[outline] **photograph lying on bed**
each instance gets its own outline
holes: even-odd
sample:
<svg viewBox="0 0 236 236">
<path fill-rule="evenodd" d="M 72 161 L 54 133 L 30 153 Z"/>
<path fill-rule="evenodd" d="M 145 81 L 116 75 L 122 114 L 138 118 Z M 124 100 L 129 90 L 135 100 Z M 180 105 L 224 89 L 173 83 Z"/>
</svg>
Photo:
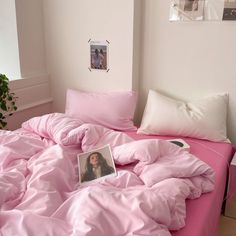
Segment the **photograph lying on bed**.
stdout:
<svg viewBox="0 0 236 236">
<path fill-rule="evenodd" d="M 112 174 L 116 174 L 116 170 L 111 152 L 110 147 L 111 146 L 107 145 L 103 147 L 98 149 L 95 149 L 89 152 L 78 154 L 78 165 L 79 169 L 80 183 L 91 181 L 106 177 Z"/>
</svg>

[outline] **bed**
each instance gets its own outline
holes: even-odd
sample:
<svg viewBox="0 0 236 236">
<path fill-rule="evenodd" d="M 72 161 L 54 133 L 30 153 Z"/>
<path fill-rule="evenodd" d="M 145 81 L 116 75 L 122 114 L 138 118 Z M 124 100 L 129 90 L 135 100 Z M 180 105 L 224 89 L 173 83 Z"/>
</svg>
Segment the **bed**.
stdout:
<svg viewBox="0 0 236 236">
<path fill-rule="evenodd" d="M 190 146 L 190 152 L 208 164 L 214 169 L 216 173 L 216 177 L 215 188 L 213 192 L 203 195 L 199 198 L 195 200 L 187 200 L 186 206 L 187 208 L 186 226 L 182 229 L 178 231 L 171 231 L 172 235 L 188 236 L 189 235 L 193 236 L 218 235 L 218 229 L 220 216 L 222 208 L 223 201 L 227 196 L 225 190 L 228 173 L 229 164 L 231 160 L 234 151 L 230 143 L 219 143 L 196 139 L 184 138 L 184 139 Z M 179 137 L 168 137 L 148 135 L 139 135 L 134 132 L 129 132 L 128 135 L 135 139 L 147 139 L 158 138 L 170 140 L 177 138 Z"/>
<path fill-rule="evenodd" d="M 0 201 L 0 235 L 85 235 L 89 236 L 98 235 L 153 235 L 166 236 L 175 235 L 208 236 L 217 235 L 217 228 L 225 190 L 228 165 L 232 157 L 232 146 L 227 140 L 224 130 L 220 127 L 219 132 L 215 132 L 216 127 L 211 125 L 205 126 L 204 132 L 195 128 L 191 131 L 193 124 L 186 128 L 181 126 L 181 132 L 191 132 L 198 137 L 184 138 L 191 135 L 185 133 L 170 136 L 172 130 L 168 129 L 168 136 L 159 130 L 159 135 L 155 134 L 158 128 L 155 123 L 150 123 L 151 112 L 146 107 L 142 123 L 138 131 L 132 122 L 136 100 L 136 94 L 132 92 L 126 93 L 105 93 L 101 94 L 87 93 L 69 90 L 67 95 L 66 114 L 55 113 L 33 118 L 23 123 L 21 129 L 13 131 L 0 131 L 0 142 L 1 148 L 0 157 L 0 190 L 1 194 Z M 110 145 L 117 170 L 117 175 L 109 175 L 83 185 L 79 180 L 81 174 L 78 169 L 78 154 L 84 153 L 106 145 Z M 182 138 L 190 145 L 190 152 L 185 150 L 165 140 L 172 138 Z M 111 115 L 105 117 L 108 107 Z M 226 96 L 220 96 L 223 104 Z M 151 126 L 154 134 L 149 134 Z M 207 129 L 207 127 L 213 128 L 214 132 Z M 214 98 L 214 110 L 217 105 Z M 181 107 L 181 120 L 183 118 Z"/>
</svg>

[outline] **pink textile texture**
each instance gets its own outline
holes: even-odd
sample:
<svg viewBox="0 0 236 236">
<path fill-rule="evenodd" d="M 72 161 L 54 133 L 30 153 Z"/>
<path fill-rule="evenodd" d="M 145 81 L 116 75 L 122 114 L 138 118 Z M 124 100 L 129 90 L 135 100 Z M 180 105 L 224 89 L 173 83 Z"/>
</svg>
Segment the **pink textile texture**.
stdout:
<svg viewBox="0 0 236 236">
<path fill-rule="evenodd" d="M 236 166 L 235 164 L 231 164 L 230 166 L 229 173 L 229 183 L 227 191 L 228 191 L 228 202 L 231 202 L 236 194 Z M 236 155 L 236 147 L 234 147 L 233 150 L 233 154 Z"/>
<path fill-rule="evenodd" d="M 78 118 L 85 123 L 89 123 L 101 125 L 105 127 L 110 128 L 115 130 L 126 131 L 133 131 L 137 129 L 133 123 L 133 119 L 136 106 L 137 97 L 136 93 L 132 91 L 118 92 L 97 93 L 93 92 L 83 92 L 75 90 L 68 89 L 67 93 L 65 113 L 73 117 Z"/>
<path fill-rule="evenodd" d="M 128 235 L 170 236 L 170 230 L 178 230 L 185 226 L 186 210 L 186 199 L 196 199 L 203 193 L 211 192 L 214 188 L 214 170 L 208 165 L 191 154 L 166 141 L 156 139 L 135 141 L 126 134 L 108 129 L 98 125 L 87 124 L 79 125 L 77 120 L 58 114 L 48 115 L 34 118 L 22 124 L 23 130 L 13 131 L 0 131 L 0 142 L 1 146 L 0 159 L 1 176 L 0 187 L 0 231 L 2 236 L 13 235 L 38 235 L 40 229 L 40 235 L 85 235 L 90 236 L 105 235 L 109 236 Z M 79 186 L 78 181 L 78 175 L 77 154 L 103 146 L 108 143 L 110 144 L 114 159 L 117 166 L 117 176 L 112 175 L 95 182 Z"/>
<path fill-rule="evenodd" d="M 228 202 L 231 202 L 236 194 L 236 183 L 235 185 L 236 181 L 236 165 L 231 165 L 230 168 L 229 182 L 228 195 Z"/>
<path fill-rule="evenodd" d="M 228 143 L 213 142 L 191 138 L 184 138 L 185 142 L 187 142 L 190 146 L 190 152 L 205 162 L 214 169 L 215 173 L 215 187 L 213 191 L 207 194 L 202 195 L 201 197 L 193 201 L 189 200 L 186 201 L 186 209 L 187 213 L 186 218 L 186 225 L 181 229 L 177 231 L 170 231 L 173 236 L 218 236 L 218 228 L 221 211 L 222 204 L 224 196 L 228 167 L 230 161 L 232 157 L 233 149 L 232 145 Z M 126 132 L 129 136 L 136 140 L 143 139 L 168 139 L 181 138 L 179 137 L 168 136 L 144 135 L 140 135 L 133 132 Z"/>
</svg>

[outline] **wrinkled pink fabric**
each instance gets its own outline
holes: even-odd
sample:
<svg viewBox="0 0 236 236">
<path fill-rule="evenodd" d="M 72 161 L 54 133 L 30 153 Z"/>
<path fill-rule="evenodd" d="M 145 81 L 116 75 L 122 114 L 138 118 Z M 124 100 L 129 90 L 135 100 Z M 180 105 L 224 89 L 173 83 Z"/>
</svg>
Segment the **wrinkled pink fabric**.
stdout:
<svg viewBox="0 0 236 236">
<path fill-rule="evenodd" d="M 185 200 L 199 197 L 203 193 L 212 191 L 214 187 L 214 171 L 206 164 L 187 152 L 166 141 L 160 140 L 145 140 L 135 141 L 123 133 L 113 131 L 98 125 L 82 124 L 77 120 L 61 114 L 51 114 L 31 119 L 23 124 L 23 130 L 11 132 L 7 131 L 0 131 L 0 192 L 0 235 L 66 235 L 93 236 L 102 235 L 113 236 L 130 235 L 171 236 L 169 230 L 178 230 L 184 226 L 186 217 Z M 98 182 L 92 182 L 85 186 L 78 184 L 77 154 L 84 151 L 88 151 L 105 145 L 110 143 L 115 162 L 118 166 L 117 171 L 117 176 L 112 175 L 102 179 Z"/>
</svg>

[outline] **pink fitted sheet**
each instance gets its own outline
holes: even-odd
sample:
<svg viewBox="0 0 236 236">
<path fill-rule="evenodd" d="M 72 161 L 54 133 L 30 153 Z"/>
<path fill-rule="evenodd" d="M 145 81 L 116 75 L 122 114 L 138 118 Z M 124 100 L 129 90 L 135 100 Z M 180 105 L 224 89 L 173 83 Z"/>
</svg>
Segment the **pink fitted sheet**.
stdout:
<svg viewBox="0 0 236 236">
<path fill-rule="evenodd" d="M 194 200 L 188 200 L 186 205 L 187 209 L 186 226 L 179 231 L 171 232 L 173 236 L 218 236 L 218 227 L 225 190 L 227 175 L 228 171 L 229 163 L 232 157 L 233 149 L 232 145 L 228 143 L 219 143 L 196 139 L 188 138 L 183 138 L 190 146 L 190 152 L 205 162 L 209 165 L 215 170 L 216 174 L 216 178 L 215 187 L 214 191 L 210 193 L 204 194 L 199 198 Z M 179 137 L 168 137 L 148 135 L 141 135 L 134 132 L 127 132 L 128 135 L 136 140 L 143 139 L 158 138 L 162 139 L 166 139 L 181 138 Z"/>
</svg>

